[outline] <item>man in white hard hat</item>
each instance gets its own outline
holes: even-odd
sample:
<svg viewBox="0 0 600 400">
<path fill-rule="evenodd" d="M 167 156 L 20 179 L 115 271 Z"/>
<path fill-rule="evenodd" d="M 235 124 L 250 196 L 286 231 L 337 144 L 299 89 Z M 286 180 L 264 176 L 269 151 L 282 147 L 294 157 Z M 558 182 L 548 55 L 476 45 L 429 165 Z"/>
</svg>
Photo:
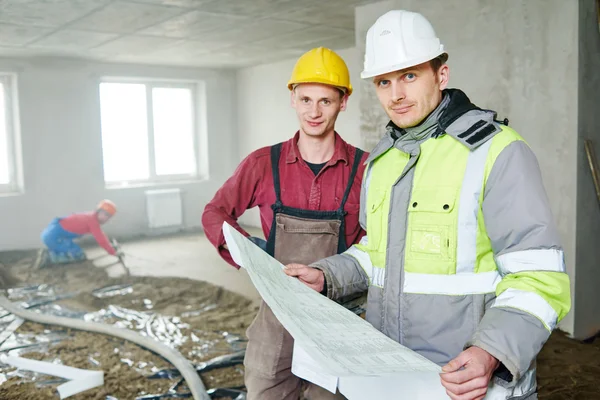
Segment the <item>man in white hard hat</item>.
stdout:
<svg viewBox="0 0 600 400">
<path fill-rule="evenodd" d="M 494 399 L 536 399 L 535 358 L 557 324 L 570 310 L 570 288 L 559 237 L 548 202 L 536 157 L 520 135 L 496 118 L 496 113 L 475 106 L 461 90 L 447 88 L 449 76 L 446 53 L 429 22 L 420 14 L 400 10 L 388 12 L 379 18 L 367 33 L 363 78 L 372 79 L 379 99 L 390 119 L 385 136 L 370 154 L 361 194 L 361 224 L 368 231 L 361 243 L 340 254 L 308 265 L 288 264 L 286 272 L 333 299 L 368 290 L 367 320 L 386 335 L 442 366 L 441 382 L 450 398 L 455 400 Z"/>
</svg>

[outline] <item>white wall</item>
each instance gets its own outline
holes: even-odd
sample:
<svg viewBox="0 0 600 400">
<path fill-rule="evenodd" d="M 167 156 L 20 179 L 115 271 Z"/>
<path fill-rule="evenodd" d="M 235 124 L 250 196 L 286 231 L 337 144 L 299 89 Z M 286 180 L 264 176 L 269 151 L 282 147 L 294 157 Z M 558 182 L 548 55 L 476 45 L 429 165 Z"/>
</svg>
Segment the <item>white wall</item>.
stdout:
<svg viewBox="0 0 600 400">
<path fill-rule="evenodd" d="M 240 161 L 254 150 L 286 140 L 293 136 L 298 129 L 298 121 L 295 113 L 290 104 L 290 93 L 286 86 L 297 58 L 238 70 L 237 77 L 237 94 L 239 150 L 238 155 Z M 351 82 L 356 89 L 350 97 L 346 111 L 339 114 L 335 129 L 346 141 L 358 147 L 362 146 L 360 135 L 359 95 L 358 84 L 362 67 L 361 57 L 355 48 L 336 51 L 345 61 L 350 71 L 351 77 Z M 240 218 L 240 222 L 247 225 L 260 227 L 257 208 L 248 211 Z"/>
<path fill-rule="evenodd" d="M 23 60 L 0 59 L 0 71 L 17 72 L 25 192 L 19 195 L 0 196 L 0 250 L 40 247 L 40 232 L 53 217 L 93 209 L 100 199 L 109 198 L 116 202 L 119 209 L 117 216 L 104 227 L 109 235 L 132 236 L 147 233 L 144 187 L 106 190 L 103 179 L 98 83 L 102 76 L 132 76 L 202 80 L 206 82 L 209 176 L 207 180 L 178 184 L 161 185 L 161 187 L 180 187 L 183 191 L 183 210 L 185 228 L 200 227 L 202 209 L 212 195 L 237 165 L 238 155 L 235 134 L 236 125 L 235 72 L 227 72 L 192 69 L 92 63 L 75 60 L 46 58 Z"/>
</svg>

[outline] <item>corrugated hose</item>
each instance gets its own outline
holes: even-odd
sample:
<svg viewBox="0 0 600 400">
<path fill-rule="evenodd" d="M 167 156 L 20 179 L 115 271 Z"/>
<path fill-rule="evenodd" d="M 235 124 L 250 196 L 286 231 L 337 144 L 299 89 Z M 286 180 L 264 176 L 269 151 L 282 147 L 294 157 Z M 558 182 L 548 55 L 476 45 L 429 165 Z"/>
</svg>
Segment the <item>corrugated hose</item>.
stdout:
<svg viewBox="0 0 600 400">
<path fill-rule="evenodd" d="M 83 331 L 97 333 L 116 337 L 127 340 L 156 353 L 164 358 L 180 371 L 181 375 L 185 380 L 190 390 L 194 400 L 210 400 L 210 397 L 195 368 L 189 361 L 178 352 L 171 348 L 153 339 L 142 336 L 135 332 L 130 330 L 100 323 L 88 322 L 76 319 L 42 314 L 26 310 L 14 304 L 4 296 L 0 296 L 0 307 L 22 319 L 42 324 L 55 325 Z"/>
</svg>

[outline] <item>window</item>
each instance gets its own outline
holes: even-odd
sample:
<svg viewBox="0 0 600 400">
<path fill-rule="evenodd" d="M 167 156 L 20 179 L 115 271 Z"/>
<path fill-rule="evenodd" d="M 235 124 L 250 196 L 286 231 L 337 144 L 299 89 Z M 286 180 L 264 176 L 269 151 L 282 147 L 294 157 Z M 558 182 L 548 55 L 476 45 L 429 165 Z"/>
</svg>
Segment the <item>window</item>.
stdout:
<svg viewBox="0 0 600 400">
<path fill-rule="evenodd" d="M 101 123 L 105 182 L 110 185 L 123 185 L 142 182 L 155 182 L 196 177 L 198 172 L 197 161 L 196 97 L 197 85 L 154 82 L 128 82 L 109 81 L 100 83 Z"/>
<path fill-rule="evenodd" d="M 16 105 L 13 95 L 15 92 L 15 84 L 16 80 L 14 75 L 0 73 L 0 192 L 4 193 L 17 191 L 19 187 L 17 176 L 17 136 L 14 121 Z"/>
</svg>

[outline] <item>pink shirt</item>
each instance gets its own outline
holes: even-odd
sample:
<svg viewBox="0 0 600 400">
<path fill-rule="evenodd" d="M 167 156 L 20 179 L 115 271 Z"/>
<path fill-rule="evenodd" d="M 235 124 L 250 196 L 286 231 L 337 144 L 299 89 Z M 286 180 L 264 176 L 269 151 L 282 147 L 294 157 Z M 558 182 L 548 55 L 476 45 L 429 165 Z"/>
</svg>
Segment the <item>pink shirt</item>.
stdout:
<svg viewBox="0 0 600 400">
<path fill-rule="evenodd" d="M 81 235 L 92 234 L 99 246 L 105 249 L 109 254 L 113 255 L 117 254 L 115 250 L 111 245 L 107 237 L 101 228 L 101 226 L 96 216 L 96 212 L 86 212 L 84 213 L 78 213 L 70 215 L 61 219 L 59 223 L 63 229 L 69 232 Z"/>
</svg>

